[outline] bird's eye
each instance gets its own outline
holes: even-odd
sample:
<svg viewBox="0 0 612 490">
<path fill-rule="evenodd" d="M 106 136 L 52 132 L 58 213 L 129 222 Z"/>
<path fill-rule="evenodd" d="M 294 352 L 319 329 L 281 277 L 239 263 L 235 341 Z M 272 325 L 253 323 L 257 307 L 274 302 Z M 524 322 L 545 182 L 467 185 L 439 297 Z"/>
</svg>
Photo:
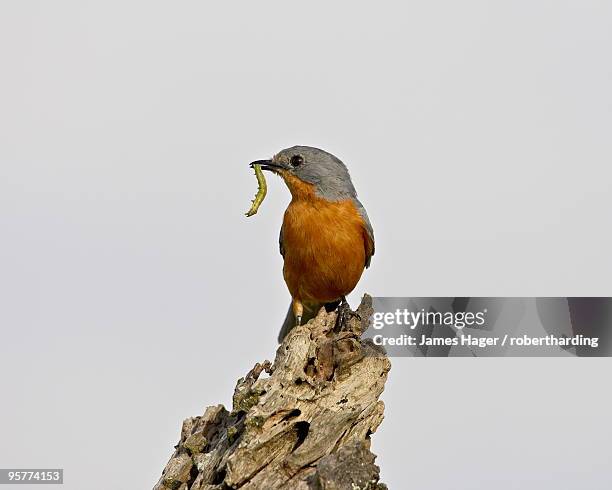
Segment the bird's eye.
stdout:
<svg viewBox="0 0 612 490">
<path fill-rule="evenodd" d="M 304 160 L 302 156 L 298 155 L 295 155 L 291 157 L 290 163 L 293 167 L 297 167 L 303 164 Z"/>
</svg>

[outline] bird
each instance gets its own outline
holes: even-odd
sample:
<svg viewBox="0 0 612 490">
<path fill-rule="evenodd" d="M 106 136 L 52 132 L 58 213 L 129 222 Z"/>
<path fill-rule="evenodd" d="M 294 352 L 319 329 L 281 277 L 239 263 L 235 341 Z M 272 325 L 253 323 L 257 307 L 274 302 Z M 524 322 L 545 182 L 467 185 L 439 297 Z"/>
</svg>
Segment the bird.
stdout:
<svg viewBox="0 0 612 490">
<path fill-rule="evenodd" d="M 279 237 L 279 247 L 283 260 L 283 276 L 291 297 L 291 303 L 278 337 L 279 344 L 293 327 L 304 324 L 316 315 L 323 305 L 330 311 L 338 308 L 338 320 L 343 321 L 347 314 L 353 314 L 345 298 L 356 286 L 364 270 L 369 267 L 375 251 L 374 231 L 365 208 L 359 200 L 346 166 L 339 158 L 324 150 L 308 146 L 294 146 L 277 152 L 271 159 L 253 161 L 250 166 L 259 165 L 261 169 L 274 173 L 283 179 L 291 194 L 291 200 L 285 211 Z"/>
</svg>

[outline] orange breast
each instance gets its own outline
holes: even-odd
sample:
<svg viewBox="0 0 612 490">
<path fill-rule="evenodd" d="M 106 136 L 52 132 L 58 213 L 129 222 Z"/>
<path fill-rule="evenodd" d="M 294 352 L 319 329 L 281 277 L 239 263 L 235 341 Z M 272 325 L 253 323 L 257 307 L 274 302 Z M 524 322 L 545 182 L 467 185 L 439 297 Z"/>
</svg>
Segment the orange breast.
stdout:
<svg viewBox="0 0 612 490">
<path fill-rule="evenodd" d="M 334 301 L 351 292 L 359 280 L 363 271 L 366 257 L 366 241 L 363 220 L 351 200 L 332 202 L 319 198 L 310 192 L 300 194 L 290 187 L 294 198 L 285 212 L 282 233 L 282 240 L 284 251 L 284 277 L 292 297 L 301 301 L 319 303 Z"/>
</svg>

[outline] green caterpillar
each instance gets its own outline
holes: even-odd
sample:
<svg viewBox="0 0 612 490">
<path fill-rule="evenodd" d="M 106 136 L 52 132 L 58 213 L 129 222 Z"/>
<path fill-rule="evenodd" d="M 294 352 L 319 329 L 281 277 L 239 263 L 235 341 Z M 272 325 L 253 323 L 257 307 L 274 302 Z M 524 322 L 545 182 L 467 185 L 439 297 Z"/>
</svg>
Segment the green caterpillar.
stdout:
<svg viewBox="0 0 612 490">
<path fill-rule="evenodd" d="M 255 197 L 252 201 L 251 208 L 244 214 L 249 217 L 256 214 L 267 193 L 267 186 L 265 178 L 263 173 L 259 164 L 255 164 L 253 167 L 255 171 L 255 175 L 257 179 L 258 185 L 258 191 Z"/>
</svg>

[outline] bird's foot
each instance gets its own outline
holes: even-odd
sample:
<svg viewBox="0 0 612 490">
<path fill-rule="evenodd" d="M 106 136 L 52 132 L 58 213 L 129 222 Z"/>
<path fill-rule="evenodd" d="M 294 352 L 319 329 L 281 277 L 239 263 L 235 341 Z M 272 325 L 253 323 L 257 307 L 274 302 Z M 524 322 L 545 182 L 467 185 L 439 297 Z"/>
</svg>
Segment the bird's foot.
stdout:
<svg viewBox="0 0 612 490">
<path fill-rule="evenodd" d="M 356 318 L 361 322 L 361 318 L 359 314 L 351 309 L 350 306 L 344 297 L 343 297 L 340 303 L 337 308 L 337 314 L 335 326 L 334 330 L 337 332 L 344 330 L 351 318 Z"/>
<path fill-rule="evenodd" d="M 302 303 L 300 299 L 293 298 L 292 301 L 292 308 L 295 319 L 295 326 L 300 326 L 302 323 L 303 312 L 304 308 Z"/>
</svg>

